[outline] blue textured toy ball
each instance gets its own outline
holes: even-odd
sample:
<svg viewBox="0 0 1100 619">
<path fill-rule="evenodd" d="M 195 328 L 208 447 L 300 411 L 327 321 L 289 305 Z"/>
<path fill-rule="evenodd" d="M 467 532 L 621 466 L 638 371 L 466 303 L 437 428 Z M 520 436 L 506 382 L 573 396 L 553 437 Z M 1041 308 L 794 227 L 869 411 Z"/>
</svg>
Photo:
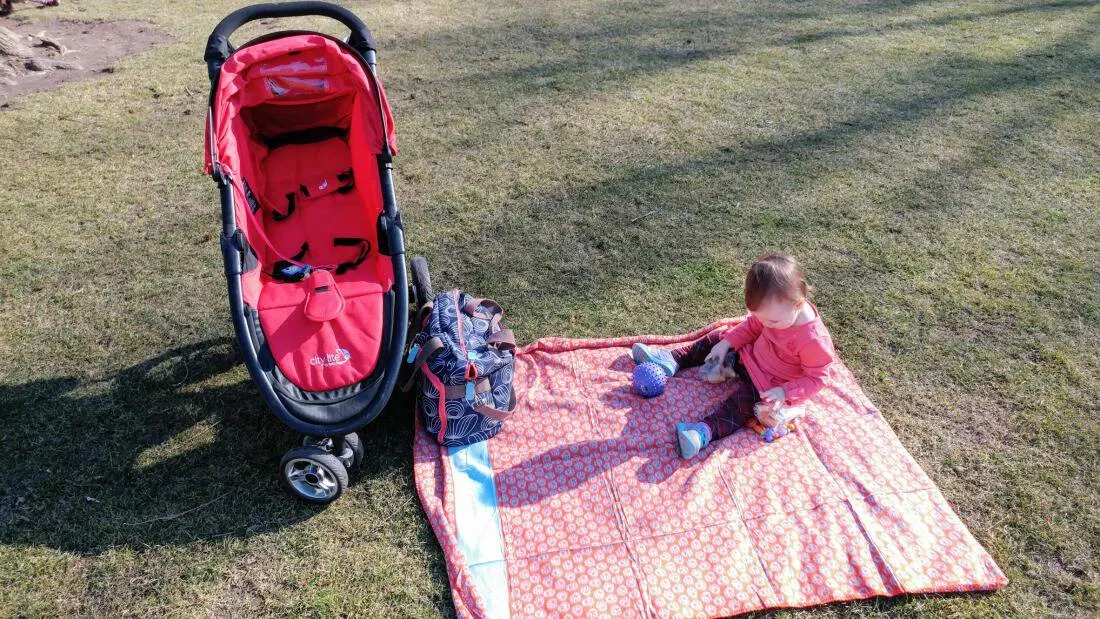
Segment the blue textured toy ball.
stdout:
<svg viewBox="0 0 1100 619">
<path fill-rule="evenodd" d="M 664 370 L 657 363 L 647 362 L 638 365 L 633 372 L 633 389 L 635 393 L 641 396 L 649 398 L 661 395 L 665 389 L 666 385 L 667 377 Z"/>
</svg>

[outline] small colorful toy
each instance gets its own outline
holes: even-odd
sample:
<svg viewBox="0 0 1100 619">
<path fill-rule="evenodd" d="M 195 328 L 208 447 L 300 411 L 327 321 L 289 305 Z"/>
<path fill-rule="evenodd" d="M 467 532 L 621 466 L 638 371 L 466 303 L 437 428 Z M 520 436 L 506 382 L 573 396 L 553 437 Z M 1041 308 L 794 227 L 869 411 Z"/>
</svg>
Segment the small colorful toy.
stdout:
<svg viewBox="0 0 1100 619">
<path fill-rule="evenodd" d="M 777 428 L 773 428 L 765 426 L 754 418 L 749 421 L 747 425 L 759 434 L 763 436 L 765 442 L 771 443 L 776 439 L 787 435 L 796 430 L 796 424 L 792 421 L 780 426 Z"/>
<path fill-rule="evenodd" d="M 658 364 L 651 362 L 648 362 L 637 365 L 632 374 L 633 390 L 638 395 L 648 398 L 659 396 L 664 392 L 667 380 L 667 376 L 664 370 Z"/>
<path fill-rule="evenodd" d="M 776 428 L 766 426 L 754 417 L 748 421 L 746 425 L 764 437 L 765 442 L 773 442 L 776 438 L 780 438 L 794 432 L 796 428 L 794 417 L 784 420 Z M 772 407 L 779 408 L 780 404 L 776 403 L 760 402 L 756 407 L 757 414 L 765 407 Z"/>
</svg>

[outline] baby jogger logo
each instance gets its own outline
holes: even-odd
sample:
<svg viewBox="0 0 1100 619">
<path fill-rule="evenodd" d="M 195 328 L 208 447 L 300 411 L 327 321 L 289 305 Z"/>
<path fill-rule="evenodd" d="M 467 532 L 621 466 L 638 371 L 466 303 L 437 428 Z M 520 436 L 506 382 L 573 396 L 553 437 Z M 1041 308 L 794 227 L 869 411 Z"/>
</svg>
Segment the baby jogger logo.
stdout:
<svg viewBox="0 0 1100 619">
<path fill-rule="evenodd" d="M 322 355 L 315 356 L 310 359 L 310 365 L 315 366 L 331 367 L 345 364 L 349 362 L 351 358 L 350 352 L 346 349 L 338 348 L 335 353 L 329 353 Z"/>
</svg>

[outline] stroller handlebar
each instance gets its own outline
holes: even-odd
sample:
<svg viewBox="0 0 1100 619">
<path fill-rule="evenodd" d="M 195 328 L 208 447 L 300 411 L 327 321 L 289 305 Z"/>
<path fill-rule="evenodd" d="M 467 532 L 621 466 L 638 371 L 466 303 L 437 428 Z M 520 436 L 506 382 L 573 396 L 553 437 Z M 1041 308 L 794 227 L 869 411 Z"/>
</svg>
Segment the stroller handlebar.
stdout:
<svg viewBox="0 0 1100 619">
<path fill-rule="evenodd" d="M 364 55 L 375 50 L 373 38 L 367 26 L 351 11 L 343 7 L 325 2 L 315 1 L 299 1 L 295 2 L 257 4 L 243 7 L 231 13 L 221 20 L 210 35 L 203 59 L 208 63 L 224 63 L 234 50 L 229 41 L 229 37 L 238 29 L 248 22 L 263 19 L 308 16 L 321 16 L 328 17 L 340 22 L 349 28 L 352 33 L 347 43 Z"/>
</svg>

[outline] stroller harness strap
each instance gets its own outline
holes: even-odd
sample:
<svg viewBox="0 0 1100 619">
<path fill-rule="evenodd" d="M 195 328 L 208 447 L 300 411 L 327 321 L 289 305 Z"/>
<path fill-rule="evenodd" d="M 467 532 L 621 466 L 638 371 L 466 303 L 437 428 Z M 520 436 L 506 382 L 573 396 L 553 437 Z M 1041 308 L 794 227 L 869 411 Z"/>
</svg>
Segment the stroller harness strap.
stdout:
<svg viewBox="0 0 1100 619">
<path fill-rule="evenodd" d="M 287 206 L 285 211 L 281 212 L 273 208 L 269 209 L 274 221 L 284 221 L 294 213 L 300 199 L 316 199 L 334 193 L 346 194 L 354 190 L 354 173 L 352 168 L 337 174 L 335 181 L 331 181 L 328 175 L 321 176 L 311 182 L 299 184 L 297 191 L 285 193 Z M 245 180 L 246 195 L 253 211 L 258 210 L 260 206 Z"/>
<path fill-rule="evenodd" d="M 251 226 L 250 232 L 255 233 L 265 247 L 277 257 L 290 264 L 305 267 L 311 266 L 298 261 L 305 255 L 294 258 L 287 256 L 277 248 L 264 231 L 263 224 L 256 215 L 256 211 L 249 207 L 245 212 Z M 250 204 L 255 203 L 255 197 L 251 202 L 247 199 L 251 191 L 246 192 L 235 176 L 224 164 L 220 164 L 223 179 L 242 197 Z M 326 268 L 324 267 L 311 267 L 315 268 Z"/>
<path fill-rule="evenodd" d="M 287 208 L 285 212 L 281 213 L 273 208 L 271 209 L 272 217 L 275 221 L 283 221 L 292 215 L 296 207 L 296 199 L 297 195 L 293 193 L 286 194 L 287 203 Z"/>
<path fill-rule="evenodd" d="M 304 270 L 297 262 L 293 262 L 286 260 L 280 260 L 275 262 L 273 268 L 272 277 L 285 281 L 300 281 L 304 276 L 308 274 L 308 268 Z M 308 242 L 304 242 L 301 247 L 299 252 L 292 257 L 292 261 L 299 261 L 303 259 L 308 252 Z"/>
<path fill-rule="evenodd" d="M 353 260 L 327 265 L 311 265 L 303 261 L 309 249 L 308 242 L 303 243 L 298 253 L 292 256 L 287 256 L 277 248 L 264 231 L 263 223 L 257 215 L 260 206 L 246 180 L 238 181 L 231 171 L 222 166 L 223 176 L 233 189 L 243 197 L 250 208 L 244 209 L 252 230 L 266 248 L 270 250 L 279 260 L 275 262 L 273 272 L 269 274 L 274 278 L 283 281 L 301 281 L 313 271 L 322 270 L 334 270 L 338 276 L 361 265 L 367 258 L 372 247 L 368 239 L 357 237 L 337 237 L 333 239 L 333 245 L 339 247 L 360 247 L 359 252 Z M 337 178 L 345 178 L 345 185 L 337 186 L 327 193 L 352 187 L 354 182 L 351 170 L 339 174 Z M 294 194 L 288 194 L 289 208 L 287 212 L 280 215 L 273 210 L 273 217 L 277 222 L 286 218 L 294 211 Z"/>
<path fill-rule="evenodd" d="M 338 237 L 333 239 L 333 245 L 339 247 L 352 247 L 359 246 L 359 252 L 356 258 L 350 261 L 346 261 L 338 264 L 335 270 L 338 275 L 346 272 L 357 267 L 365 261 L 371 248 L 369 240 L 357 237 Z"/>
</svg>

